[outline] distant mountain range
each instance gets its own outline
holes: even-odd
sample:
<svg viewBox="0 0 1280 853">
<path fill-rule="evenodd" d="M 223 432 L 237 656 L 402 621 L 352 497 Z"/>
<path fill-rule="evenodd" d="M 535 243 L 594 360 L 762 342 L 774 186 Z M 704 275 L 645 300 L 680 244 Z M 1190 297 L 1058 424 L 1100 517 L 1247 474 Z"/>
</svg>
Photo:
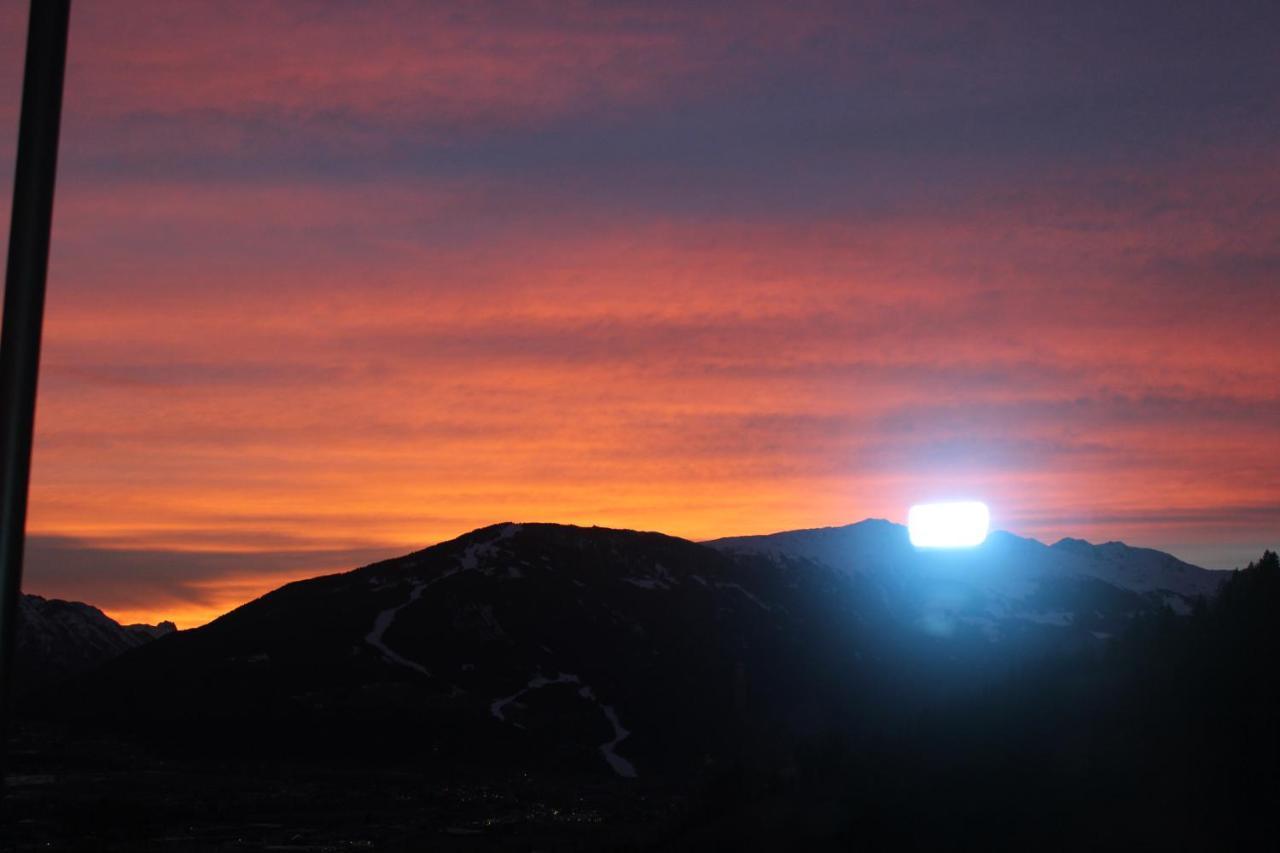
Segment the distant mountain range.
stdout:
<svg viewBox="0 0 1280 853">
<path fill-rule="evenodd" d="M 945 622 L 980 626 L 996 640 L 1002 623 L 1007 629 L 1019 620 L 1090 629 L 1096 634 L 1115 627 L 1142 604 L 1167 605 L 1177 614 L 1186 614 L 1197 597 L 1212 595 L 1228 574 L 1195 567 L 1163 552 L 1110 542 L 1098 546 L 1078 539 L 1063 539 L 1052 546 L 997 530 L 979 548 L 952 550 L 918 549 L 911 545 L 906 527 L 882 520 L 870 519 L 853 525 L 715 540 L 706 544 L 725 552 L 808 558 L 878 584 L 887 597 L 901 599 L 899 613 L 926 626 Z M 1089 610 L 1078 596 L 1091 593 L 1113 605 Z"/>
<path fill-rule="evenodd" d="M 876 518 L 845 526 L 791 531 L 767 535 L 724 538 L 704 543 L 721 550 L 777 553 L 809 557 L 857 574 L 900 570 L 908 566 L 961 562 L 968 565 L 997 561 L 1018 564 L 1007 566 L 1008 570 L 1022 575 L 1091 577 L 1133 592 L 1173 594 L 1188 601 L 1199 595 L 1213 594 L 1227 574 L 1203 569 L 1156 550 L 1132 547 L 1116 541 L 1097 546 L 1080 539 L 1064 538 L 1051 546 L 1001 531 L 994 532 L 984 544 L 976 548 L 951 551 L 917 549 L 911 545 L 906 527 Z"/>
<path fill-rule="evenodd" d="M 871 520 L 843 527 L 696 543 L 655 533 L 543 524 L 504 524 L 487 527 L 412 554 L 339 574 L 288 584 L 202 627 L 144 644 L 156 629 L 105 626 L 105 635 L 136 647 L 46 696 L 46 708 L 99 726 L 124 728 L 184 749 L 307 752 L 322 744 L 328 754 L 565 768 L 627 777 L 674 774 L 751 749 L 786 750 L 791 740 L 904 712 L 948 691 L 973 689 L 1035 655 L 1102 644 L 1141 613 L 1188 612 L 1197 596 L 1211 594 L 1224 576 L 1149 550 L 1065 540 L 1051 546 L 999 532 L 972 551 L 918 551 L 900 525 Z M 62 632 L 105 650 L 104 641 L 88 627 Z"/>
<path fill-rule="evenodd" d="M 157 625 L 121 625 L 92 605 L 24 594 L 20 596 L 15 657 L 15 685 L 20 690 L 35 690 L 92 670 L 129 650 L 177 630 L 173 622 L 163 622 Z"/>
</svg>

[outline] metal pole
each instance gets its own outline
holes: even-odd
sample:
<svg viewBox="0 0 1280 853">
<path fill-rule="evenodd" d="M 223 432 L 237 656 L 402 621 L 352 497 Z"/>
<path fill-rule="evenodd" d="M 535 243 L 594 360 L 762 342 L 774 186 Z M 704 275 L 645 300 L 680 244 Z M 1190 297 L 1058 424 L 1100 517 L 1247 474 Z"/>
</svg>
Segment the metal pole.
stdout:
<svg viewBox="0 0 1280 853">
<path fill-rule="evenodd" d="M 10 683 L 21 577 L 40 346 L 49 249 L 68 27 L 70 0 L 31 0 L 3 311 L 3 328 L 0 334 L 0 738 L 7 727 Z"/>
</svg>

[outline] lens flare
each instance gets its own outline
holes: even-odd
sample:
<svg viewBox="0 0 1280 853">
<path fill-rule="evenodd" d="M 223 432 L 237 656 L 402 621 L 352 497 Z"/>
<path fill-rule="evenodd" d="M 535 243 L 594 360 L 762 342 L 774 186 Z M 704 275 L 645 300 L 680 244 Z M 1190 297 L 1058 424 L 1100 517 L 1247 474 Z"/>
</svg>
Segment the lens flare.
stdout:
<svg viewBox="0 0 1280 853">
<path fill-rule="evenodd" d="M 918 548 L 965 548 L 979 546 L 987 537 L 990 519 L 988 507 L 984 503 L 976 501 L 920 504 L 911 507 L 908 516 L 910 542 Z"/>
</svg>

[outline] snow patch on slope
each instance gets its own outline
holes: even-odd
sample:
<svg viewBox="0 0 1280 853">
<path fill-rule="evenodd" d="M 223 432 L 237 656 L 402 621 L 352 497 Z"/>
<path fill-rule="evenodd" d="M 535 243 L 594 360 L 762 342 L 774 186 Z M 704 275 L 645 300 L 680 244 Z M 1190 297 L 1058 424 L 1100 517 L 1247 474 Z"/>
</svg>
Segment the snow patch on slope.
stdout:
<svg viewBox="0 0 1280 853">
<path fill-rule="evenodd" d="M 601 703 L 589 686 L 583 684 L 576 674 L 560 672 L 554 679 L 536 673 L 523 688 L 510 696 L 501 697 L 490 704 L 491 715 L 502 722 L 506 722 L 505 709 L 531 691 L 556 684 L 579 684 L 578 695 L 596 705 L 613 728 L 614 737 L 598 747 L 604 760 L 617 775 L 624 778 L 635 778 L 639 775 L 632 763 L 616 753 L 616 746 L 632 734 L 621 723 L 613 706 Z M 523 729 L 521 724 L 511 721 L 510 725 Z"/>
<path fill-rule="evenodd" d="M 380 652 L 386 659 L 430 677 L 432 673 L 420 664 L 402 656 L 387 646 L 382 638 L 393 623 L 400 610 L 408 606 L 419 599 L 430 583 L 418 583 L 412 587 L 408 599 L 399 605 L 381 611 L 376 617 L 372 628 L 365 638 L 366 642 Z"/>
<path fill-rule="evenodd" d="M 457 557 L 460 571 L 480 571 L 487 576 L 493 576 L 494 568 L 490 566 L 481 569 L 481 559 L 493 556 L 497 550 L 495 546 L 499 543 L 514 536 L 522 527 L 517 524 L 507 524 L 498 529 L 495 535 L 488 540 L 470 543 Z M 504 576 L 510 579 L 520 579 L 524 577 L 523 573 L 516 565 L 505 568 Z"/>
<path fill-rule="evenodd" d="M 667 590 L 671 588 L 659 580 L 647 578 L 626 577 L 622 581 L 642 589 L 651 590 Z"/>
<path fill-rule="evenodd" d="M 665 567 L 660 563 L 656 563 L 652 573 L 647 576 L 634 576 L 623 578 L 623 582 L 648 590 L 670 590 L 679 585 L 679 580 Z"/>
<path fill-rule="evenodd" d="M 1073 617 L 1070 612 L 1060 611 L 1055 611 L 1044 613 L 1033 613 L 1023 614 L 1020 618 L 1033 623 L 1049 625 L 1060 627 L 1066 627 L 1073 624 Z"/>
<path fill-rule="evenodd" d="M 770 611 L 773 609 L 739 584 L 735 582 L 716 582 L 715 587 L 722 589 L 734 589 L 740 592 L 751 601 L 761 608 L 766 611 Z"/>
</svg>

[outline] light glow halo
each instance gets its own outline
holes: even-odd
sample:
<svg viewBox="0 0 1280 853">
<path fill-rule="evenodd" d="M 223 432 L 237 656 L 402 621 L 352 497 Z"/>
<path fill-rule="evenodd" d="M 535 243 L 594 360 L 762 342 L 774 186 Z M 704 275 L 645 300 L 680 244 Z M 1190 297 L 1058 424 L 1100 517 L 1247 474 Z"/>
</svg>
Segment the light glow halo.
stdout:
<svg viewBox="0 0 1280 853">
<path fill-rule="evenodd" d="M 918 548 L 968 548 L 983 544 L 989 531 L 990 513 L 987 505 L 979 501 L 958 501 L 952 502 L 918 504 L 911 507 L 908 516 L 908 529 L 911 543 Z"/>
</svg>

